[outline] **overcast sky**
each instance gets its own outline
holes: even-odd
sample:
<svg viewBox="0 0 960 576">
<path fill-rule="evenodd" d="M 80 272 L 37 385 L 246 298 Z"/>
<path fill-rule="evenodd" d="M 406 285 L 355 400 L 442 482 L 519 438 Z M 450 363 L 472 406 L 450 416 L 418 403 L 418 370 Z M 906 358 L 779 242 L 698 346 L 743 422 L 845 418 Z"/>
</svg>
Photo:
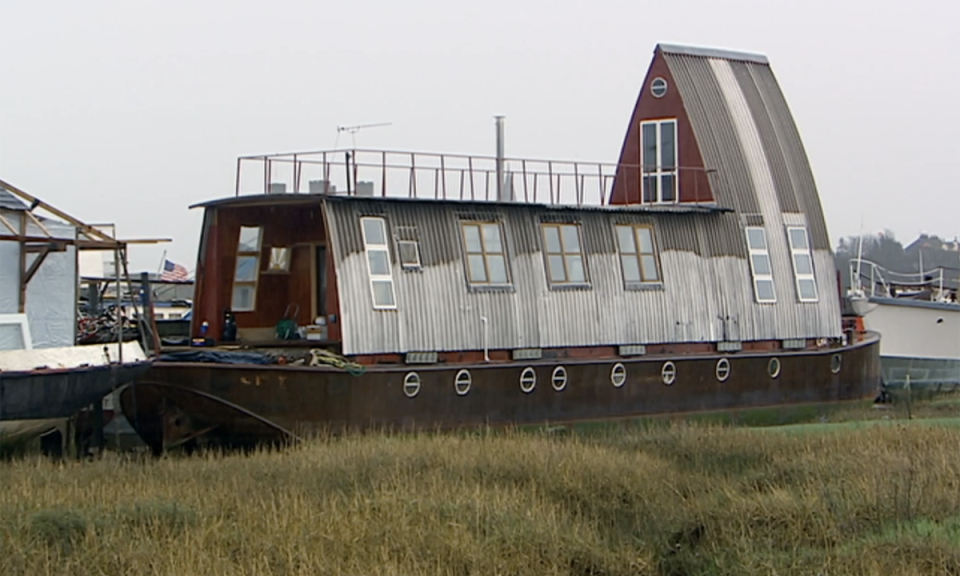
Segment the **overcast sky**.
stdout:
<svg viewBox="0 0 960 576">
<path fill-rule="evenodd" d="M 960 233 L 960 4 L 954 0 L 808 0 L 801 2 L 698 0 L 592 2 L 510 0 L 463 2 L 446 0 L 256 1 L 243 0 L 67 1 L 6 0 L 0 8 L 0 177 L 88 222 L 115 222 L 122 237 L 172 237 L 167 256 L 194 269 L 201 213 L 189 204 L 232 194 L 237 155 L 333 147 L 339 125 L 392 121 L 393 125 L 357 133 L 359 147 L 493 154 L 493 114 L 507 115 L 507 155 L 616 162 L 640 85 L 657 42 L 719 47 L 767 54 L 792 109 L 813 167 L 834 246 L 841 235 L 857 234 L 862 218 L 866 233 L 888 228 L 908 242 L 922 231 L 952 238 Z M 133 248 L 132 268 L 156 269 L 164 247 Z"/>
</svg>

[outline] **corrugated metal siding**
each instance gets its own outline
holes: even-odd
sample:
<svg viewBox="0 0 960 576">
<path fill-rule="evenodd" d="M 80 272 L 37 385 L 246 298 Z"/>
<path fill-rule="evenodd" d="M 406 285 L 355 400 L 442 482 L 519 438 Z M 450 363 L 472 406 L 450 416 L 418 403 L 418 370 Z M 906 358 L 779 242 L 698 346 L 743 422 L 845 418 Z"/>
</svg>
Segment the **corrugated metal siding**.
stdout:
<svg viewBox="0 0 960 576">
<path fill-rule="evenodd" d="M 758 73 L 769 72 L 769 67 L 732 61 L 729 66 L 747 103 L 766 158 L 766 163 L 772 177 L 779 204 L 781 210 L 787 212 L 798 212 L 800 208 L 789 173 L 786 159 L 761 94 L 748 67 L 758 67 Z"/>
<path fill-rule="evenodd" d="M 714 192 L 719 204 L 733 207 L 739 219 L 722 231 L 723 238 L 704 237 L 704 243 L 734 241 L 744 246 L 742 224 L 749 214 L 762 214 L 770 248 L 778 300 L 775 305 L 750 304 L 745 326 L 753 325 L 751 332 L 759 331 L 759 325 L 767 323 L 779 330 L 811 334 L 822 326 L 831 325 L 834 333 L 839 332 L 840 318 L 839 296 L 834 288 L 833 260 L 819 198 L 800 137 L 783 95 L 769 66 L 761 62 L 737 61 L 665 51 L 664 55 L 680 91 L 707 166 L 719 168 L 719 187 Z M 819 295 L 819 303 L 797 303 L 795 280 L 784 225 L 805 218 L 814 254 Z M 710 235 L 710 228 L 700 228 L 701 237 Z M 722 286 L 723 278 L 714 278 Z M 752 299 L 751 286 L 746 289 Z"/>
<path fill-rule="evenodd" d="M 341 237 L 353 238 L 359 228 L 359 217 L 370 213 L 365 201 L 339 201 L 326 204 L 337 269 L 337 285 L 340 292 L 344 352 L 350 354 L 419 351 L 477 350 L 484 347 L 482 316 L 488 318 L 488 347 L 492 349 L 536 347 L 586 346 L 649 343 L 836 336 L 840 321 L 829 314 L 813 314 L 809 322 L 778 323 L 774 307 L 754 305 L 748 264 L 743 257 L 705 257 L 692 250 L 665 249 L 665 237 L 680 231 L 698 239 L 722 235 L 732 228 L 739 231 L 735 215 L 664 215 L 590 211 L 578 212 L 591 287 L 585 290 L 551 290 L 547 282 L 540 238 L 540 222 L 552 212 L 542 207 L 521 204 L 497 207 L 486 212 L 503 221 L 513 289 L 505 292 L 478 292 L 469 290 L 460 254 L 459 217 L 470 212 L 456 203 L 381 202 L 381 211 L 391 228 L 400 222 L 417 227 L 423 255 L 440 247 L 457 255 L 453 262 L 440 259 L 418 271 L 401 271 L 392 246 L 393 269 L 398 311 L 373 310 L 364 253 L 344 250 Z M 612 227 L 619 222 L 654 223 L 664 281 L 664 290 L 625 291 Z"/>
<path fill-rule="evenodd" d="M 828 251 L 832 250 L 819 196 L 812 171 L 798 130 L 783 94 L 770 67 L 752 66 L 749 69 L 762 96 L 778 140 L 787 160 L 787 165 L 801 211 L 807 214 L 810 229 L 811 243 L 814 248 Z"/>
</svg>

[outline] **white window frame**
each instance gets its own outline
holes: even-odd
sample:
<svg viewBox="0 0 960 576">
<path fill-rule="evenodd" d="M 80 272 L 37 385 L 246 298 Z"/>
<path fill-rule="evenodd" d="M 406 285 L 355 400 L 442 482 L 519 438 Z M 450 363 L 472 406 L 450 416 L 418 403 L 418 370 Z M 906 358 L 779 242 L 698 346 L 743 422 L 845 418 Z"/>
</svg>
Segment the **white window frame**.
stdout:
<svg viewBox="0 0 960 576">
<path fill-rule="evenodd" d="M 22 350 L 33 350 L 33 343 L 28 320 L 26 313 L 17 313 L 15 314 L 0 314 L 0 325 L 9 325 L 18 328 L 21 339 Z"/>
<path fill-rule="evenodd" d="M 361 232 L 364 244 L 366 262 L 367 266 L 371 299 L 374 309 L 383 310 L 397 310 L 397 301 L 395 287 L 392 272 L 392 265 L 390 257 L 389 242 L 385 217 L 361 217 L 360 222 Z M 392 304 L 378 304 L 374 287 L 374 282 L 389 282 Z M 370 262 L 370 254 L 381 252 L 385 254 L 387 266 L 387 274 L 374 274 Z M 366 234 L 366 221 L 376 222 L 381 228 L 383 243 L 370 242 Z"/>
<path fill-rule="evenodd" d="M 231 312 L 252 312 L 256 310 L 262 251 L 264 230 L 262 226 L 241 226 L 237 238 L 237 251 L 235 259 L 235 266 L 231 296 Z M 254 271 L 254 276 L 253 280 L 237 280 L 236 275 L 241 257 L 250 257 L 255 258 Z M 238 286 L 252 287 L 253 293 L 251 299 L 251 306 L 248 308 L 241 308 L 237 307 L 236 296 L 236 291 Z M 244 250 L 241 246 L 244 230 L 257 229 L 257 241 L 255 250 Z"/>
<path fill-rule="evenodd" d="M 679 149 L 677 133 L 677 127 L 678 123 L 676 118 L 665 118 L 661 119 L 640 121 L 640 161 L 642 169 L 641 180 L 641 203 L 648 203 L 645 189 L 648 178 L 655 178 L 658 184 L 655 198 L 651 203 L 662 204 L 673 204 L 679 202 Z M 645 132 L 644 127 L 648 125 L 656 125 L 656 164 L 653 170 L 648 171 L 643 158 L 645 147 L 644 136 Z M 674 155 L 674 165 L 665 169 L 662 160 L 662 131 L 665 123 L 672 123 L 673 131 Z M 663 200 L 663 188 L 662 184 L 664 176 L 673 176 L 673 200 Z"/>
<path fill-rule="evenodd" d="M 420 270 L 422 267 L 422 262 L 420 252 L 419 242 L 415 240 L 398 240 L 397 243 L 398 258 L 402 269 L 407 270 Z M 404 256 L 402 247 L 412 245 L 413 253 L 416 258 L 412 261 L 404 260 Z"/>
<path fill-rule="evenodd" d="M 793 265 L 795 285 L 799 302 L 818 302 L 819 291 L 816 280 L 809 236 L 805 227 L 799 226 L 786 226 L 788 243 L 791 253 L 791 260 Z M 800 286 L 801 280 L 808 280 L 813 283 L 814 291 L 814 296 L 811 298 L 803 296 Z M 797 264 L 797 257 L 800 255 L 806 255 L 810 263 L 810 273 L 800 273 Z M 806 247 L 797 248 L 794 244 L 792 231 L 797 230 L 802 232 L 804 236 Z"/>
<path fill-rule="evenodd" d="M 747 244 L 749 265 L 752 279 L 755 298 L 756 303 L 775 303 L 777 300 L 775 283 L 773 277 L 773 266 L 769 251 L 769 245 L 765 228 L 758 226 L 749 226 L 744 228 L 745 240 Z M 754 263 L 754 255 L 765 255 L 771 272 L 761 274 L 757 272 Z M 750 230 L 758 230 L 763 234 L 764 246 L 762 249 L 752 247 L 750 240 Z M 761 298 L 758 286 L 758 281 L 769 281 L 773 295 L 772 299 L 767 299 Z"/>
</svg>

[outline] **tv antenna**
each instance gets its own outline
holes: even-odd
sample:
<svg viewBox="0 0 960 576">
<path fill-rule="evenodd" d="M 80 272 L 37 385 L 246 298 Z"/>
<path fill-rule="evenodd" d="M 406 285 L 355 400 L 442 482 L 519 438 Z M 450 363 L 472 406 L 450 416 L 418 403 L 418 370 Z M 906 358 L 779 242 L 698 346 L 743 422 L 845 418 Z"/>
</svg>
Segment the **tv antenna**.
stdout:
<svg viewBox="0 0 960 576">
<path fill-rule="evenodd" d="M 350 133 L 353 148 L 356 148 L 355 139 L 356 133 L 363 129 L 388 126 L 392 125 L 392 122 L 385 122 L 381 123 L 376 123 L 347 126 L 337 126 L 338 136 L 339 141 L 339 133 L 346 132 Z M 336 148 L 335 144 L 334 148 Z"/>
</svg>

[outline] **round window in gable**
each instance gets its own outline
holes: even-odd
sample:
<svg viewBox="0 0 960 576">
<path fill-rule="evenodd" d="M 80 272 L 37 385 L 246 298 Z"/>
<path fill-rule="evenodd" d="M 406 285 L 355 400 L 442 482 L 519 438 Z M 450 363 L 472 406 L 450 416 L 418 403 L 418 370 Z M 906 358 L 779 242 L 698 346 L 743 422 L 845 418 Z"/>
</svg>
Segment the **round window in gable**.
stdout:
<svg viewBox="0 0 960 576">
<path fill-rule="evenodd" d="M 461 396 L 466 395 L 470 390 L 472 383 L 472 378 L 468 370 L 462 369 L 456 375 L 454 384 L 456 393 Z"/>
<path fill-rule="evenodd" d="M 525 393 L 529 393 L 533 391 L 536 385 L 537 377 L 536 373 L 533 368 L 527 367 L 522 372 L 520 378 L 520 388 Z"/>
<path fill-rule="evenodd" d="M 677 371 L 675 364 L 671 361 L 667 361 L 662 367 L 661 374 L 662 380 L 665 385 L 670 386 L 674 383 L 676 379 Z"/>
<path fill-rule="evenodd" d="M 774 357 L 775 358 L 771 358 L 768 364 L 768 373 L 771 378 L 777 378 L 780 374 L 781 370 L 781 366 L 780 362 L 778 358 Z"/>
<path fill-rule="evenodd" d="M 563 366 L 557 366 L 554 370 L 552 376 L 552 385 L 555 390 L 559 392 L 565 389 L 567 382 L 567 372 Z"/>
<path fill-rule="evenodd" d="M 404 377 L 403 387 L 403 391 L 406 396 L 410 398 L 416 397 L 420 390 L 421 382 L 419 375 L 415 372 L 410 372 Z"/>
<path fill-rule="evenodd" d="M 654 97 L 659 98 L 663 97 L 667 91 L 667 83 L 665 79 L 661 77 L 656 77 L 651 83 L 650 87 L 651 93 Z"/>
<path fill-rule="evenodd" d="M 623 386 L 626 380 L 627 374 L 625 366 L 621 363 L 617 363 L 611 368 L 610 378 L 612 385 L 618 388 Z"/>
<path fill-rule="evenodd" d="M 730 364 L 728 358 L 722 358 L 717 362 L 716 369 L 716 377 L 718 381 L 723 382 L 729 378 L 730 374 Z"/>
</svg>

